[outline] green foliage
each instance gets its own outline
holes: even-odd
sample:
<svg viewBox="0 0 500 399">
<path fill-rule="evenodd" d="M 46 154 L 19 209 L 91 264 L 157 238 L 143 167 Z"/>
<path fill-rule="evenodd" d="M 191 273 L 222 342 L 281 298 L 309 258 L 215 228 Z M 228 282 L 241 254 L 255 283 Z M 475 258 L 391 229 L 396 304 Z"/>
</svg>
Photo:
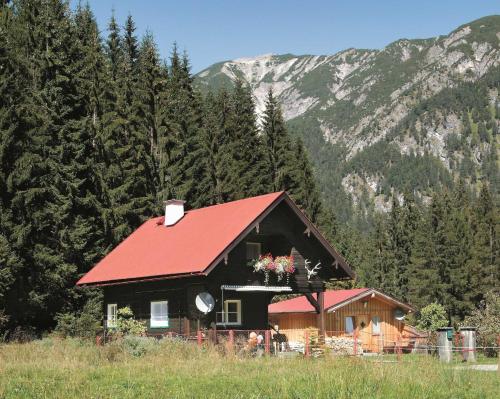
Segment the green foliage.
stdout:
<svg viewBox="0 0 500 399">
<path fill-rule="evenodd" d="M 428 331 L 432 332 L 440 328 L 448 326 L 448 321 L 446 311 L 443 306 L 437 303 L 431 303 L 425 307 L 420 310 L 420 316 L 416 327 L 424 331 Z"/>
<path fill-rule="evenodd" d="M 478 308 L 473 310 L 470 315 L 465 318 L 462 324 L 464 326 L 477 328 L 477 342 L 479 346 L 490 347 L 485 353 L 490 356 L 495 356 L 499 352 L 491 348 L 498 346 L 498 341 L 500 333 L 500 295 L 498 291 L 493 290 L 486 293 Z"/>
<path fill-rule="evenodd" d="M 97 334 L 102 331 L 102 302 L 100 296 L 96 296 L 89 299 L 80 312 L 70 313 L 61 313 L 56 315 L 56 320 L 57 324 L 54 331 L 56 334 L 64 338 L 71 337 L 83 338 L 85 339 L 94 340 Z"/>
<path fill-rule="evenodd" d="M 117 310 L 117 317 L 116 326 L 112 331 L 121 336 L 126 336 L 130 335 L 135 336 L 140 336 L 145 334 L 147 328 L 145 322 L 140 321 L 135 319 L 132 310 L 128 307 L 124 307 Z"/>
<path fill-rule="evenodd" d="M 135 357 L 139 357 L 158 349 L 159 345 L 160 345 L 159 340 L 153 337 L 145 337 L 132 335 L 128 335 L 123 338 L 120 343 L 123 347 L 126 352 Z"/>
</svg>

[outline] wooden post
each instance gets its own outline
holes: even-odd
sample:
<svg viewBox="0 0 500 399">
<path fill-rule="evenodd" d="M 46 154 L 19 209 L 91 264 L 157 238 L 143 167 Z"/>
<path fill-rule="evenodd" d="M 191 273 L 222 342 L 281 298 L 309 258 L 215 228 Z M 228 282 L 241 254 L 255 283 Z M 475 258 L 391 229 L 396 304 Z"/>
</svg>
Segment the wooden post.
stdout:
<svg viewBox="0 0 500 399">
<path fill-rule="evenodd" d="M 401 359 L 402 350 L 401 345 L 401 337 L 402 336 L 398 335 L 396 346 L 397 352 L 397 360 L 400 361 Z"/>
<path fill-rule="evenodd" d="M 354 343 L 353 348 L 354 356 L 358 355 L 357 354 L 357 343 L 358 345 L 357 329 L 355 329 L 353 335 Z"/>
<path fill-rule="evenodd" d="M 309 336 L 309 332 L 306 330 L 304 334 L 305 342 L 305 356 L 308 357 L 310 356 L 310 347 Z"/>
<path fill-rule="evenodd" d="M 185 337 L 188 338 L 190 335 L 190 320 L 186 317 L 184 317 L 183 320 L 183 332 Z"/>
<path fill-rule="evenodd" d="M 229 330 L 228 335 L 229 333 L 229 345 L 231 350 L 235 349 L 234 348 L 234 332 L 233 330 Z"/>
<path fill-rule="evenodd" d="M 270 330 L 266 330 L 265 333 L 265 352 L 266 354 L 270 354 L 270 346 L 271 336 L 271 332 Z"/>
<path fill-rule="evenodd" d="M 326 334 L 325 327 L 325 321 L 324 300 L 324 291 L 319 291 L 318 294 L 319 313 L 318 317 L 320 337 L 319 338 L 320 343 L 324 343 L 325 338 Z"/>
<path fill-rule="evenodd" d="M 197 332 L 197 340 L 198 346 L 202 347 L 202 334 L 201 330 L 198 329 Z"/>
</svg>

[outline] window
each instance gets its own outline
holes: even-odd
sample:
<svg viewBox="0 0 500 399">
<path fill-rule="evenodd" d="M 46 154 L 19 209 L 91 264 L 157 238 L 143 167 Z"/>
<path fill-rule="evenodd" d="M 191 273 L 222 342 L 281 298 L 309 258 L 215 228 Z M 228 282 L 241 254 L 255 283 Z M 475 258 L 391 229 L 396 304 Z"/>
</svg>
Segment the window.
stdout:
<svg viewBox="0 0 500 399">
<path fill-rule="evenodd" d="M 258 259 L 261 254 L 261 243 L 246 242 L 246 257 L 247 261 Z"/>
<path fill-rule="evenodd" d="M 345 317 L 345 332 L 348 334 L 353 334 L 355 327 L 355 321 L 353 316 L 349 316 Z"/>
<path fill-rule="evenodd" d="M 378 316 L 373 316 L 372 319 L 372 334 L 377 335 L 379 335 L 381 330 L 380 325 L 380 317 Z"/>
<path fill-rule="evenodd" d="M 224 311 L 221 313 L 219 313 L 218 324 L 233 325 L 241 325 L 241 300 L 225 300 L 224 303 Z"/>
<path fill-rule="evenodd" d="M 168 301 L 152 301 L 151 304 L 151 312 L 150 327 L 168 327 Z"/>
<path fill-rule="evenodd" d="M 108 304 L 107 307 L 107 327 L 110 328 L 114 328 L 116 327 L 117 315 L 117 304 Z"/>
</svg>

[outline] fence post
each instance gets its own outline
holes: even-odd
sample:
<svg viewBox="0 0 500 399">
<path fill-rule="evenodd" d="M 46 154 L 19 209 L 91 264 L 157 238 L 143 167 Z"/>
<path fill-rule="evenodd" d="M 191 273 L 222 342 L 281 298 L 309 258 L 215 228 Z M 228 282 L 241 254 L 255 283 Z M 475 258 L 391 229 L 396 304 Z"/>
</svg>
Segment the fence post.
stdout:
<svg viewBox="0 0 500 399">
<path fill-rule="evenodd" d="M 201 330 L 197 330 L 197 340 L 198 346 L 202 347 L 201 346 L 202 344 L 202 335 Z"/>
<path fill-rule="evenodd" d="M 232 351 L 234 348 L 234 332 L 233 330 L 229 330 L 228 334 L 229 336 L 229 346 Z"/>
<path fill-rule="evenodd" d="M 304 334 L 305 340 L 305 356 L 308 357 L 310 356 L 310 351 L 309 332 L 307 331 L 305 331 L 305 336 Z"/>
<path fill-rule="evenodd" d="M 270 330 L 266 330 L 265 333 L 265 353 L 268 354 L 270 353 L 270 340 L 271 332 Z"/>
<path fill-rule="evenodd" d="M 354 356 L 358 355 L 357 354 L 358 337 L 357 339 L 357 337 L 358 335 L 356 330 L 354 330 L 353 335 L 354 342 L 353 347 Z"/>
<path fill-rule="evenodd" d="M 401 345 L 401 336 L 399 335 L 398 334 L 396 347 L 397 349 L 397 360 L 400 361 L 401 359 L 402 350 Z"/>
</svg>

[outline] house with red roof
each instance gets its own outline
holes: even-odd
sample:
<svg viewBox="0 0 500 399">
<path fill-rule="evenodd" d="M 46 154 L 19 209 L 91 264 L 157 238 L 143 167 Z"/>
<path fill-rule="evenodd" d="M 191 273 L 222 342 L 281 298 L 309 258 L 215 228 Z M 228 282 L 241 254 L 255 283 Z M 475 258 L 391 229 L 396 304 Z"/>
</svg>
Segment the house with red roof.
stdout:
<svg viewBox="0 0 500 399">
<path fill-rule="evenodd" d="M 77 286 L 100 287 L 104 290 L 104 316 L 106 328 L 115 326 L 118 308 L 129 306 L 137 318 L 146 321 L 150 332 L 187 334 L 201 328 L 249 330 L 247 329 L 268 329 L 268 306 L 275 294 L 294 293 L 305 295 L 316 313 L 323 315 L 325 281 L 350 279 L 354 274 L 345 261 L 285 192 L 278 192 L 193 210 L 185 211 L 183 201 L 173 200 L 166 202 L 165 215 L 146 221 L 79 280 Z M 318 329 L 325 329 L 324 317 L 318 317 Z"/>
<path fill-rule="evenodd" d="M 379 352 L 388 347 L 393 347 L 397 344 L 405 345 L 409 344 L 410 335 L 414 335 L 405 324 L 405 315 L 413 311 L 412 307 L 376 289 L 364 288 L 336 290 L 328 290 L 324 293 L 325 337 L 357 337 L 365 351 L 374 352 Z M 270 304 L 268 308 L 270 323 L 289 340 L 303 340 L 304 330 L 317 330 L 318 316 L 314 307 L 305 295 Z"/>
</svg>

